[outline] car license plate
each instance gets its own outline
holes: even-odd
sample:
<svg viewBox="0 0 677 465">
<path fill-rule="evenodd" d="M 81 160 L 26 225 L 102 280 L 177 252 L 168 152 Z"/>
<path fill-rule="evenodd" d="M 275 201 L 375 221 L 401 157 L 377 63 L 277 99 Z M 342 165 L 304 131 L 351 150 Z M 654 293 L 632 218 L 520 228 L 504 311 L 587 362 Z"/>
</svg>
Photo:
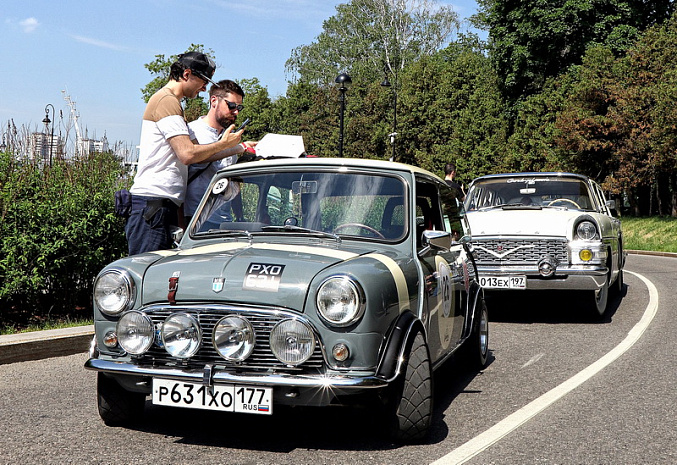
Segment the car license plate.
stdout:
<svg viewBox="0 0 677 465">
<path fill-rule="evenodd" d="M 181 407 L 255 414 L 272 415 L 272 388 L 238 385 L 224 385 L 206 386 L 198 383 L 182 382 L 153 378 L 152 402 L 156 405 L 174 406 Z"/>
<path fill-rule="evenodd" d="M 480 276 L 480 285 L 486 289 L 526 289 L 526 276 L 508 276 L 504 277 L 488 276 Z"/>
</svg>

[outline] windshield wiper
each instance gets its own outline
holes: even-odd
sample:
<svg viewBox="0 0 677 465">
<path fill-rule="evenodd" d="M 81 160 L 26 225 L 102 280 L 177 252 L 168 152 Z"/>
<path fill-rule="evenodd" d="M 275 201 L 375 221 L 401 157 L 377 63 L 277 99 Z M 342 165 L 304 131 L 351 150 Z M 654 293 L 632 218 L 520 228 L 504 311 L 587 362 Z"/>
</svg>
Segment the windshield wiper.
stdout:
<svg viewBox="0 0 677 465">
<path fill-rule="evenodd" d="M 331 238 L 335 240 L 339 243 L 341 242 L 341 237 L 337 234 L 331 233 L 323 231 L 306 228 L 298 226 L 290 225 L 274 226 L 276 225 L 268 225 L 261 228 L 263 231 L 278 232 L 297 232 L 301 233 L 314 235 Z"/>
</svg>

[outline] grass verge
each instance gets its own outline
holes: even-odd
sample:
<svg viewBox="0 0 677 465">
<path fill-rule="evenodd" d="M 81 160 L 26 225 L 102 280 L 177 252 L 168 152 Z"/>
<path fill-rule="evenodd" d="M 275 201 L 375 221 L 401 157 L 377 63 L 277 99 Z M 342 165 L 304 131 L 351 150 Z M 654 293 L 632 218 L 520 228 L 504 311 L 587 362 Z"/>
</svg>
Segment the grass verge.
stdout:
<svg viewBox="0 0 677 465">
<path fill-rule="evenodd" d="M 677 218 L 667 217 L 650 217 L 646 218 L 625 217 L 621 218 L 625 250 L 635 250 L 665 252 L 677 252 Z"/>
</svg>

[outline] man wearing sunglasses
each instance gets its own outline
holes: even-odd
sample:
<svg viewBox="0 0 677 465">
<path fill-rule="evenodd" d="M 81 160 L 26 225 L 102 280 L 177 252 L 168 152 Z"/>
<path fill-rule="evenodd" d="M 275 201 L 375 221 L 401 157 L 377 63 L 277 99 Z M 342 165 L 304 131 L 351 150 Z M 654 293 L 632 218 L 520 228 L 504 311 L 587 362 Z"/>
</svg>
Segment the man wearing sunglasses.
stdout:
<svg viewBox="0 0 677 465">
<path fill-rule="evenodd" d="M 207 162 L 225 157 L 223 150 L 238 145 L 242 131 L 233 132 L 235 127 L 229 126 L 221 139 L 210 144 L 198 145 L 190 138 L 181 103 L 183 98 L 195 98 L 210 83 L 215 70 L 215 63 L 201 52 L 189 52 L 179 56 L 176 62 L 171 65 L 169 82 L 149 99 L 143 117 L 137 171 L 130 192 L 132 196 L 132 210 L 125 226 L 129 255 L 173 247 L 172 231 L 179 228 L 178 208 L 185 200 L 188 166 L 195 163 Z"/>
<path fill-rule="evenodd" d="M 215 142 L 227 128 L 235 123 L 240 111 L 244 110 L 243 100 L 245 95 L 243 90 L 238 84 L 231 80 L 223 80 L 212 85 L 209 91 L 209 110 L 207 114 L 188 124 L 192 139 L 200 144 L 207 144 Z M 258 142 L 248 141 L 227 149 L 219 154 L 225 157 L 215 161 L 190 165 L 186 197 L 183 210 L 186 225 L 189 223 L 213 176 L 217 171 L 236 162 L 239 155 L 254 148 Z M 232 213 L 230 204 L 222 206 L 222 216 L 224 221 L 232 221 L 241 217 L 241 212 L 234 201 Z"/>
</svg>

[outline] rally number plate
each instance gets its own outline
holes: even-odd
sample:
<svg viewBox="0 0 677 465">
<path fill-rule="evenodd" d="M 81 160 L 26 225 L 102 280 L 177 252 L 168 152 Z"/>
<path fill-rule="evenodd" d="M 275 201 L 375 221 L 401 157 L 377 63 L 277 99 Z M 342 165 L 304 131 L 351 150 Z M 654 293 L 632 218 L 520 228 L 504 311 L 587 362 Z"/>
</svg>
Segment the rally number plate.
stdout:
<svg viewBox="0 0 677 465">
<path fill-rule="evenodd" d="M 202 409 L 267 415 L 272 414 L 272 388 L 238 385 L 224 385 L 206 386 L 198 383 L 180 382 L 154 378 L 153 382 L 152 399 L 153 404 L 160 405 Z"/>
<path fill-rule="evenodd" d="M 480 285 L 486 289 L 526 289 L 526 276 L 509 276 L 505 277 L 487 276 L 480 276 Z"/>
</svg>

